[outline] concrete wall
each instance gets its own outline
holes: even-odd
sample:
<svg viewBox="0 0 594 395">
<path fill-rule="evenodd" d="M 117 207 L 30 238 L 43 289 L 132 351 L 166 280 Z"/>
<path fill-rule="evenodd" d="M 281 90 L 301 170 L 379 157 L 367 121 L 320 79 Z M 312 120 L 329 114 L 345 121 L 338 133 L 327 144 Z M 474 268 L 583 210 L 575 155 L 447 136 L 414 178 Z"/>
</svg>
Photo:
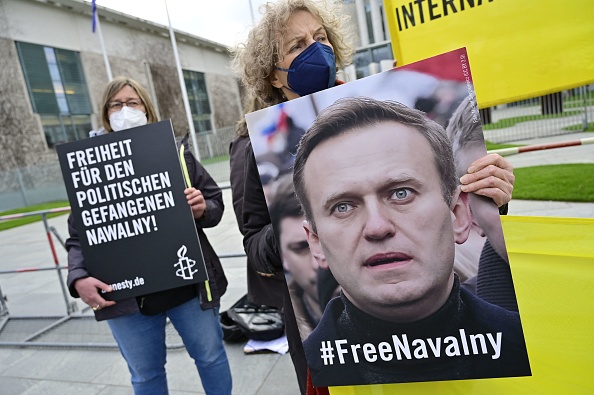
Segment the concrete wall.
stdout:
<svg viewBox="0 0 594 395">
<path fill-rule="evenodd" d="M 52 158 L 51 151 L 48 149 L 38 116 L 34 114 L 23 77 L 14 41 L 0 38 L 0 87 L 0 158 L 0 170 L 4 170 L 24 166 L 28 164 L 35 164 Z"/>
</svg>

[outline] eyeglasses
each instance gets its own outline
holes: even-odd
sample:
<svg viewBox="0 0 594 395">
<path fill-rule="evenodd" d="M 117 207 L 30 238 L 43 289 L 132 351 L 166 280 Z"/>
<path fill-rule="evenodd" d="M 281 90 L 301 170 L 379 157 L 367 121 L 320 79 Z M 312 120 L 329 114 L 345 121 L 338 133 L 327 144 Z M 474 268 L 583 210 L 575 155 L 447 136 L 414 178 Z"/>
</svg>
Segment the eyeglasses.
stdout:
<svg viewBox="0 0 594 395">
<path fill-rule="evenodd" d="M 109 110 L 120 110 L 124 104 L 128 107 L 136 109 L 143 105 L 143 102 L 139 99 L 132 99 L 125 102 L 116 101 L 110 102 L 106 105 Z"/>
</svg>

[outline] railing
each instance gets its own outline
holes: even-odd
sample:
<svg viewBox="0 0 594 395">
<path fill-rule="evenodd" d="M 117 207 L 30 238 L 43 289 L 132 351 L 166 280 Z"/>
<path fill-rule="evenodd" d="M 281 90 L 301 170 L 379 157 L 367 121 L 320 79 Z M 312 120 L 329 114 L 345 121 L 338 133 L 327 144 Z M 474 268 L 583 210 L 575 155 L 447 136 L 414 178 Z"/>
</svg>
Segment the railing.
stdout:
<svg viewBox="0 0 594 395">
<path fill-rule="evenodd" d="M 523 140 L 527 140 L 558 135 L 579 133 L 588 129 L 594 119 L 594 92 L 588 85 L 578 88 L 532 99 L 501 105 L 481 111 L 485 139 L 495 143 L 506 143 Z"/>
<path fill-rule="evenodd" d="M 48 225 L 47 219 L 48 214 L 69 212 L 71 207 L 64 207 L 62 208 L 58 208 L 10 215 L 0 216 L 0 221 L 11 220 L 34 216 L 41 216 L 43 224 L 46 234 L 49 246 L 54 262 L 54 267 L 40 268 L 36 267 L 6 270 L 0 270 L 0 274 L 20 273 L 51 270 L 55 270 L 59 281 L 66 306 L 66 310 L 69 315 L 75 311 L 74 304 L 70 303 L 68 293 L 65 287 L 61 271 L 63 269 L 67 269 L 67 265 L 61 267 L 52 236 L 53 232 L 57 237 L 58 241 L 64 246 L 64 242 L 57 234 L 56 230 Z"/>
<path fill-rule="evenodd" d="M 544 96 L 496 106 L 488 109 L 481 110 L 485 139 L 495 143 L 507 143 L 564 134 L 572 134 L 591 129 L 594 121 L 594 88 L 590 86 L 581 87 Z M 0 172 L 0 209 L 15 208 L 40 203 L 58 200 L 67 200 L 66 193 L 58 163 L 53 163 L 26 167 Z M 234 127 L 220 128 L 216 134 L 197 134 L 202 159 L 208 158 L 210 154 L 217 156 L 227 154 L 229 145 L 234 135 Z M 228 160 L 204 166 L 219 184 L 228 182 L 230 170 Z M 375 69 L 379 70 L 379 64 L 375 64 Z"/>
<path fill-rule="evenodd" d="M 65 248 L 64 240 L 60 236 L 57 230 L 48 224 L 48 214 L 70 212 L 70 207 L 36 211 L 28 213 L 0 216 L 0 222 L 33 216 L 41 216 L 49 247 L 54 263 L 53 267 L 32 267 L 0 270 L 0 275 L 5 275 L 48 271 L 55 270 L 66 307 L 66 315 L 60 316 L 10 316 L 7 300 L 0 286 L 0 347 L 34 347 L 117 348 L 106 322 L 96 322 L 92 315 L 82 315 L 90 309 L 88 306 L 78 312 L 77 303 L 70 297 L 61 272 L 68 266 L 61 266 L 53 237 Z M 166 329 L 167 349 L 180 349 L 184 347 L 177 333 L 168 324 Z M 219 259 L 246 257 L 244 252 L 220 254 Z M 80 341 L 80 339 L 90 337 L 93 341 Z M 104 339 L 102 343 L 95 340 Z M 11 340 L 17 336 L 19 340 Z"/>
</svg>

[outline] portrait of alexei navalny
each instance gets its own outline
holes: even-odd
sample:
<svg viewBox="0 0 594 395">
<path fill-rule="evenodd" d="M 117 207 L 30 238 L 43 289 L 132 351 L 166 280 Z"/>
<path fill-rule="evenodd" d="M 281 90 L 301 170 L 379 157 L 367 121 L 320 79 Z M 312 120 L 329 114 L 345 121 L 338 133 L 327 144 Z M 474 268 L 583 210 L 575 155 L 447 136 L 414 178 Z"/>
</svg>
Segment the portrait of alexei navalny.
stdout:
<svg viewBox="0 0 594 395">
<path fill-rule="evenodd" d="M 460 191 L 450 142 L 441 126 L 427 118 L 424 113 L 394 102 L 360 97 L 338 99 L 320 113 L 301 139 L 295 158 L 293 178 L 295 190 L 305 214 L 304 227 L 311 254 L 321 267 L 328 267 L 343 291 L 329 302 L 319 323 L 303 344 L 314 386 L 328 386 L 525 376 L 531 374 L 519 313 L 486 302 L 462 287 L 453 269 L 456 245 L 466 242 L 472 222 L 467 195 Z"/>
</svg>

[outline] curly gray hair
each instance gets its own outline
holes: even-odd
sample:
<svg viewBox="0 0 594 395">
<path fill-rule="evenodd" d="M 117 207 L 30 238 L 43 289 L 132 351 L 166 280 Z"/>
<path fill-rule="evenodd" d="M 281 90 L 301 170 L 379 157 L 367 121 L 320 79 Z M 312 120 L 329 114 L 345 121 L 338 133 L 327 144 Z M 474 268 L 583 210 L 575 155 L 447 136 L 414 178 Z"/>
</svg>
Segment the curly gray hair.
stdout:
<svg viewBox="0 0 594 395">
<path fill-rule="evenodd" d="M 337 66 L 344 67 L 351 62 L 353 51 L 350 34 L 345 23 L 349 18 L 342 10 L 342 3 L 336 0 L 280 0 L 274 3 L 270 2 L 260 7 L 263 16 L 260 22 L 250 30 L 246 43 L 237 45 L 234 51 L 234 58 L 231 66 L 240 76 L 242 82 L 249 94 L 259 98 L 269 105 L 275 105 L 286 100 L 281 90 L 272 86 L 270 82 L 270 78 L 275 69 L 276 63 L 282 60 L 281 53 L 283 46 L 283 34 L 286 30 L 286 22 L 295 11 L 304 10 L 318 18 L 325 29 L 329 40 L 334 50 Z"/>
</svg>

